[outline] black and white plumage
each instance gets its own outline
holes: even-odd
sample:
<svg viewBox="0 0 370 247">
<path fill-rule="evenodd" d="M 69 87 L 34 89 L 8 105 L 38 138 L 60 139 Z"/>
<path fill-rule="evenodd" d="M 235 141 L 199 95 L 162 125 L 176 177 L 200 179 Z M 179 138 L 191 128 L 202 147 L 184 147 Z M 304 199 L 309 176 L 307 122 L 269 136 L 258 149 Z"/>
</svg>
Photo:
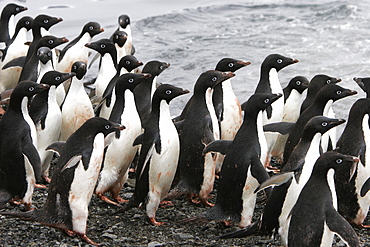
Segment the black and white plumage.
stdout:
<svg viewBox="0 0 370 247">
<path fill-rule="evenodd" d="M 1 49 L 5 48 L 8 44 L 9 41 L 13 36 L 15 32 L 15 24 L 14 19 L 15 15 L 16 15 L 28 9 L 27 7 L 21 6 L 14 3 L 8 3 L 3 9 L 1 13 L 0 20 L 0 47 Z"/>
</svg>

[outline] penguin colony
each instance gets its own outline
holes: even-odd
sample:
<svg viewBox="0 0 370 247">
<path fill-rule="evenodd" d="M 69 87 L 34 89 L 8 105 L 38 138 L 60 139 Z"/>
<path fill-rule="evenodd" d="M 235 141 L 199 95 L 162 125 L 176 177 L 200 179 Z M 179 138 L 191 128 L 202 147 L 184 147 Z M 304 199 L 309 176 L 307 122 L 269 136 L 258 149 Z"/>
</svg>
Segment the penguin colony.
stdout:
<svg viewBox="0 0 370 247">
<path fill-rule="evenodd" d="M 70 42 L 66 38 L 52 36 L 48 30 L 62 18 L 40 15 L 34 18 L 24 16 L 14 23 L 14 16 L 28 9 L 16 4 L 8 4 L 3 9 L 0 20 L 1 63 L 0 82 L 3 115 L 0 124 L 0 210 L 8 203 L 15 205 L 23 204 L 26 212 L 0 211 L 0 214 L 32 221 L 56 228 L 71 236 L 77 235 L 89 244 L 98 245 L 86 235 L 89 202 L 94 194 L 105 202 L 118 206 L 115 214 L 120 214 L 134 207 L 144 208 L 152 225 L 163 225 L 156 218 L 156 212 L 160 204 L 169 204 L 172 199 L 185 195 L 189 202 L 210 207 L 204 214 L 184 219 L 183 223 L 203 224 L 214 219 L 226 225 L 237 225 L 243 229 L 225 235 L 220 238 L 249 236 L 253 234 L 280 237 L 284 246 L 331 246 L 335 234 L 349 246 L 362 246 L 352 226 L 362 227 L 370 205 L 369 183 L 370 169 L 367 152 L 370 146 L 370 97 L 360 99 L 353 104 L 347 120 L 335 118 L 331 105 L 336 101 L 358 92 L 338 86 L 341 79 L 319 74 L 309 80 L 303 76 L 293 76 L 287 87 L 282 89 L 277 73 L 287 66 L 295 64 L 298 60 L 278 54 L 269 54 L 261 64 L 260 79 L 254 94 L 241 105 L 233 92 L 231 82 L 237 70 L 247 66 L 250 62 L 223 57 L 214 68 L 201 74 L 195 83 L 191 97 L 178 117 L 171 117 L 169 106 L 171 100 L 190 91 L 172 85 L 159 83 L 157 77 L 169 67 L 169 63 L 155 60 L 147 62 L 142 69 L 137 68 L 144 64 L 135 57 L 129 15 L 119 15 L 117 30 L 108 38 L 92 41 L 94 36 L 105 31 L 97 22 L 87 22 L 80 35 Z M 91 82 L 83 81 L 89 67 L 88 55 L 95 50 L 100 57 L 98 76 Z M 135 172 L 136 183 L 134 193 L 127 202 L 118 195 L 127 180 L 130 170 Z M 48 188 L 48 194 L 44 207 L 37 209 L 32 208 L 32 195 L 35 187 Z M 252 222 L 257 193 L 263 190 L 266 201 L 264 212 L 256 222 Z M 366 94 L 370 96 L 370 78 L 353 78 Z M 208 201 L 216 176 L 218 180 L 217 197 L 214 205 Z M 347 125 L 339 138 L 335 137 L 335 127 L 347 121 Z M 26 33 L 32 30 L 33 42 L 26 44 Z M 53 159 L 55 164 L 51 174 L 48 170 Z M 56 48 L 63 43 L 68 43 L 61 51 Z"/>
</svg>

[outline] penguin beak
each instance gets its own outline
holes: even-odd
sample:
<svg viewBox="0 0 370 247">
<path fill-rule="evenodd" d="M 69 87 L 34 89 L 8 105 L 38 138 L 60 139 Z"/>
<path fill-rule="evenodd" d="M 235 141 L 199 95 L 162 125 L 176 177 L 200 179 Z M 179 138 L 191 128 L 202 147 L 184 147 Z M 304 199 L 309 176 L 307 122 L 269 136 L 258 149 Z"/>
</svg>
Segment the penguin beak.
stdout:
<svg viewBox="0 0 370 247">
<path fill-rule="evenodd" d="M 342 79 L 340 78 L 335 78 L 334 84 L 335 83 L 337 83 L 342 81 Z"/>
<path fill-rule="evenodd" d="M 187 94 L 191 92 L 188 90 L 184 89 L 181 94 Z"/>
<path fill-rule="evenodd" d="M 61 44 L 69 42 L 70 41 L 66 38 L 65 37 L 61 38 Z"/>
<path fill-rule="evenodd" d="M 360 88 L 364 89 L 365 87 L 365 85 L 361 78 L 356 78 L 356 77 L 352 79 L 358 84 Z"/>
<path fill-rule="evenodd" d="M 39 84 L 39 87 L 37 87 L 41 90 L 39 91 L 42 91 L 49 88 L 50 86 L 46 84 Z"/>
<path fill-rule="evenodd" d="M 125 129 L 127 128 L 123 125 L 119 124 L 117 125 L 119 126 L 113 127 L 120 131 Z"/>
<path fill-rule="evenodd" d="M 170 67 L 170 63 L 167 63 L 164 65 L 165 67 L 166 68 Z"/>
<path fill-rule="evenodd" d="M 346 122 L 346 120 L 344 119 L 337 119 L 335 120 L 330 122 L 329 125 L 333 127 L 337 126 Z"/>
<path fill-rule="evenodd" d="M 358 163 L 361 160 L 357 157 L 353 157 L 353 161 L 352 165 L 350 169 L 350 177 L 348 181 L 348 182 L 351 181 L 351 180 L 353 177 L 356 171 Z"/>
<path fill-rule="evenodd" d="M 142 66 L 144 64 L 142 62 L 138 62 L 137 65 L 138 66 Z"/>
<path fill-rule="evenodd" d="M 271 104 L 277 100 L 281 97 L 284 96 L 280 93 L 276 94 L 275 95 L 272 99 L 271 97 L 270 103 L 271 101 Z"/>
<path fill-rule="evenodd" d="M 292 59 L 292 64 L 293 64 L 300 62 L 296 59 Z"/>
<path fill-rule="evenodd" d="M 237 64 L 239 64 L 243 66 L 243 67 L 246 66 L 247 66 L 251 64 L 251 62 L 243 61 L 238 61 Z"/>
<path fill-rule="evenodd" d="M 99 34 L 100 33 L 105 31 L 104 28 L 100 28 L 99 30 Z"/>
<path fill-rule="evenodd" d="M 356 95 L 357 93 L 357 91 L 353 90 L 349 90 L 346 92 L 344 92 L 344 97 L 349 96 Z"/>
</svg>

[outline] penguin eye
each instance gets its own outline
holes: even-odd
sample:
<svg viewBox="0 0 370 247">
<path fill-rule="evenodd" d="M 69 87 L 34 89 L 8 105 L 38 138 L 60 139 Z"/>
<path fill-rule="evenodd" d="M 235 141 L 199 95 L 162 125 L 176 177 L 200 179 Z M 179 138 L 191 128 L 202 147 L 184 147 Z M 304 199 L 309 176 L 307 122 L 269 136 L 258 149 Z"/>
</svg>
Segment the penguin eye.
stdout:
<svg viewBox="0 0 370 247">
<path fill-rule="evenodd" d="M 48 42 L 49 44 L 53 44 L 55 42 L 53 40 L 49 40 Z"/>
<path fill-rule="evenodd" d="M 301 85 L 301 82 L 300 81 L 296 81 L 296 85 L 299 85 L 297 86 Z"/>
<path fill-rule="evenodd" d="M 337 159 L 336 162 L 338 164 L 342 163 L 343 160 L 341 159 Z"/>
<path fill-rule="evenodd" d="M 73 65 L 73 70 L 76 70 L 77 68 L 76 64 L 74 67 Z"/>
<path fill-rule="evenodd" d="M 101 44 L 100 47 L 104 49 L 106 46 L 105 44 Z"/>
<path fill-rule="evenodd" d="M 52 56 L 52 53 L 50 52 L 49 51 L 47 55 L 50 57 Z"/>
<path fill-rule="evenodd" d="M 127 81 L 130 83 L 134 82 L 134 80 L 135 79 L 131 78 Z"/>
<path fill-rule="evenodd" d="M 269 103 L 270 100 L 269 99 L 265 99 L 264 102 L 264 103 L 268 104 L 266 103 Z"/>
<path fill-rule="evenodd" d="M 169 95 L 173 92 L 170 90 L 166 90 L 165 94 L 166 93 L 168 95 Z"/>
<path fill-rule="evenodd" d="M 35 88 L 34 87 L 30 87 L 29 90 L 29 91 L 33 92 L 31 91 L 34 91 Z"/>
<path fill-rule="evenodd" d="M 331 82 L 330 78 L 329 81 L 328 79 L 326 83 L 328 84 L 332 83 Z"/>
<path fill-rule="evenodd" d="M 116 34 L 115 39 L 119 39 L 119 36 L 117 35 Z"/>
<path fill-rule="evenodd" d="M 213 82 L 217 81 L 217 77 L 213 77 L 212 80 Z"/>
<path fill-rule="evenodd" d="M 230 68 L 234 66 L 234 63 L 229 63 L 228 65 Z"/>
<path fill-rule="evenodd" d="M 126 64 L 129 65 L 130 63 L 130 61 L 126 61 Z"/>
<path fill-rule="evenodd" d="M 16 7 L 15 11 L 16 9 L 17 13 L 19 11 L 19 7 Z"/>
<path fill-rule="evenodd" d="M 50 20 L 46 19 L 43 21 L 45 24 L 49 22 L 49 21 Z"/>
<path fill-rule="evenodd" d="M 93 30 L 95 28 L 93 26 L 89 26 L 89 30 Z"/>
<path fill-rule="evenodd" d="M 329 124 L 326 122 L 322 122 L 322 126 L 325 127 Z"/>
<path fill-rule="evenodd" d="M 104 127 L 107 131 L 110 127 L 110 125 L 105 125 Z"/>
<path fill-rule="evenodd" d="M 28 21 L 26 21 L 25 24 L 28 25 L 31 23 Z"/>
<path fill-rule="evenodd" d="M 284 61 L 282 59 L 278 59 L 277 62 L 278 63 L 280 64 Z"/>
<path fill-rule="evenodd" d="M 161 65 L 160 68 L 160 70 L 163 70 L 163 65 Z"/>
<path fill-rule="evenodd" d="M 335 93 L 338 95 L 339 95 L 343 92 L 339 90 Z"/>
<path fill-rule="evenodd" d="M 126 19 L 126 23 L 129 23 L 129 19 Z"/>
<path fill-rule="evenodd" d="M 56 79 L 54 80 L 58 81 L 62 78 L 59 76 L 58 76 L 54 78 Z"/>
</svg>

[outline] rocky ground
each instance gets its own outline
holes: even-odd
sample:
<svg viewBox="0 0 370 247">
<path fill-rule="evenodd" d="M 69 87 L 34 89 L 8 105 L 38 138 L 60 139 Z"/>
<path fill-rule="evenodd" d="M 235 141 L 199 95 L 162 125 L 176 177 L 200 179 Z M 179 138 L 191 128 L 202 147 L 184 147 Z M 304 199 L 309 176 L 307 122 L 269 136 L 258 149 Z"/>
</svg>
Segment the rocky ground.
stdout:
<svg viewBox="0 0 370 247">
<path fill-rule="evenodd" d="M 173 201 L 174 206 L 164 208 L 160 208 L 157 212 L 157 220 L 168 223 L 162 226 L 152 226 L 148 221 L 146 217 L 145 212 L 139 209 L 133 209 L 123 214 L 111 216 L 118 208 L 101 201 L 93 196 L 90 207 L 90 213 L 87 234 L 92 240 L 105 246 L 257 246 L 261 247 L 274 246 L 281 246 L 279 240 L 274 240 L 266 237 L 254 236 L 238 239 L 217 239 L 217 237 L 223 234 L 237 229 L 235 226 L 227 227 L 220 223 L 213 222 L 213 221 L 201 226 L 180 224 L 179 221 L 188 217 L 195 216 L 204 212 L 207 208 L 188 203 L 183 197 Z M 3 216 L 0 216 L 0 246 L 90 246 L 76 237 L 70 237 L 58 230 L 33 222 L 27 222 Z M 36 189 L 34 196 L 34 206 L 38 208 L 42 206 L 47 196 L 47 190 L 43 189 Z M 360 230 L 356 230 L 362 242 L 363 246 L 370 246 L 370 237 L 369 230 L 365 229 Z M 126 200 L 130 197 L 133 191 L 132 187 L 127 187 L 122 190 L 122 195 Z M 18 211 L 22 210 L 22 206 L 15 206 L 7 205 L 2 211 Z M 256 210 L 255 219 L 260 214 L 264 204 L 258 202 Z M 333 245 L 337 247 L 346 245 L 343 242 L 336 238 Z"/>
</svg>

